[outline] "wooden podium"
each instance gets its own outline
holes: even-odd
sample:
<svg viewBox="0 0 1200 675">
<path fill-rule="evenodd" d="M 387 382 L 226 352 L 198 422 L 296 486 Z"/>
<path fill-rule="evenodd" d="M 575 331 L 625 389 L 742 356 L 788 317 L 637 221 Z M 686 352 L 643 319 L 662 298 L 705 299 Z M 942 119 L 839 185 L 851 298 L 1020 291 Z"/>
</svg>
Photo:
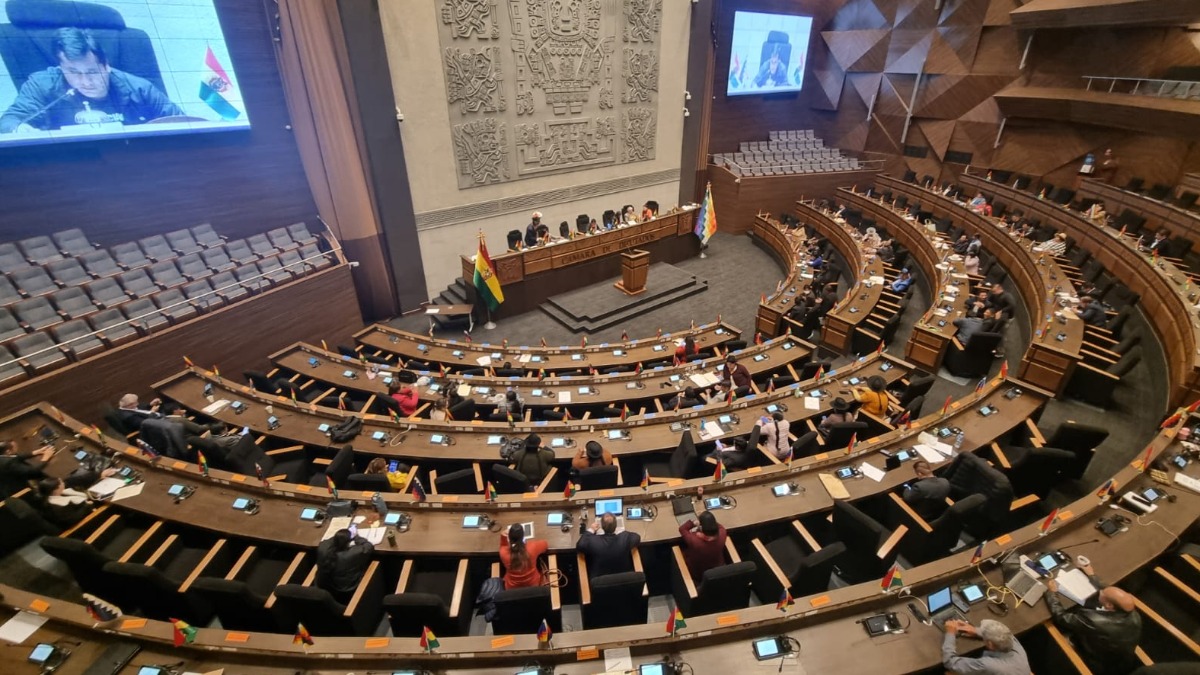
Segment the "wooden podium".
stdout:
<svg viewBox="0 0 1200 675">
<path fill-rule="evenodd" d="M 650 252 L 642 250 L 633 250 L 621 254 L 622 262 L 622 280 L 614 283 L 615 287 L 630 296 L 638 295 L 644 292 L 650 263 Z"/>
</svg>

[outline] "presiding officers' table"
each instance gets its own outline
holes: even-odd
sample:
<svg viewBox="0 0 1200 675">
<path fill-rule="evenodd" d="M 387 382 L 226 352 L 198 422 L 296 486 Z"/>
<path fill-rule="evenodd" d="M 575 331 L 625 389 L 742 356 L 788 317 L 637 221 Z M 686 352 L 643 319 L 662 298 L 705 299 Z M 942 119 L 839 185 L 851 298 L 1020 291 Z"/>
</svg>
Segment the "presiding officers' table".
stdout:
<svg viewBox="0 0 1200 675">
<path fill-rule="evenodd" d="M 693 233 L 696 206 L 690 205 L 646 221 L 590 235 L 584 234 L 573 238 L 514 252 L 492 256 L 497 276 L 503 288 L 505 302 L 493 313 L 494 317 L 513 316 L 533 309 L 553 295 L 619 276 L 621 267 L 620 254 L 636 248 L 649 251 L 653 262 L 679 262 L 699 253 L 699 242 Z M 474 254 L 461 256 L 462 278 L 468 287 L 473 288 L 474 268 Z"/>
</svg>

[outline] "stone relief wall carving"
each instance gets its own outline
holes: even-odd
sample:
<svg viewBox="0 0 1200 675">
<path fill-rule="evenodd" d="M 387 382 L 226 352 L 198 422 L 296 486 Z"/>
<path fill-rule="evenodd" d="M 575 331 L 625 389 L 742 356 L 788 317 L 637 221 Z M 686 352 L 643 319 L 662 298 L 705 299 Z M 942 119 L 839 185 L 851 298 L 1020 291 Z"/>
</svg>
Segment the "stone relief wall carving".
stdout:
<svg viewBox="0 0 1200 675">
<path fill-rule="evenodd" d="M 453 145 L 459 170 L 458 183 L 460 189 L 611 164 L 655 159 L 662 0 L 443 0 L 439 32 L 451 117 L 462 122 L 453 126 Z M 628 46 L 617 51 L 618 42 Z"/>
<path fill-rule="evenodd" d="M 446 48 L 444 55 L 448 103 L 460 103 L 460 112 L 464 115 L 477 112 L 491 113 L 504 111 L 506 107 L 504 93 L 501 86 L 503 81 L 496 49 L 490 47 L 477 51 L 473 48 L 465 51 L 458 48 Z"/>
<path fill-rule="evenodd" d="M 443 0 L 441 13 L 442 23 L 448 25 L 451 38 L 470 38 L 474 36 L 489 39 L 499 39 L 500 33 L 496 17 L 496 0 Z"/>
</svg>

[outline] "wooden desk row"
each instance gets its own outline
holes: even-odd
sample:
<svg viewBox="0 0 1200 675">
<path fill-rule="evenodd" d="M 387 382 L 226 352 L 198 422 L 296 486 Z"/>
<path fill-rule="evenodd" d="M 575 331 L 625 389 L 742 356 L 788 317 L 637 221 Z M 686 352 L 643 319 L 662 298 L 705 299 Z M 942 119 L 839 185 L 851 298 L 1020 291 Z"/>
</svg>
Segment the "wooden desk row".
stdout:
<svg viewBox="0 0 1200 675">
<path fill-rule="evenodd" d="M 621 457 L 673 449 L 678 445 L 682 431 L 675 425 L 688 423 L 698 430 L 704 420 L 727 414 L 736 416 L 720 439 L 747 433 L 772 403 L 783 403 L 792 421 L 827 413 L 841 380 L 851 377 L 866 378 L 878 374 L 890 383 L 906 375 L 910 369 L 904 362 L 885 355 L 873 354 L 842 368 L 832 377 L 793 384 L 770 393 L 748 396 L 731 404 L 719 401 L 689 409 L 633 415 L 623 422 L 619 418 L 555 422 L 519 422 L 511 425 L 501 422 L 436 421 L 425 419 L 406 419 L 399 423 L 379 415 L 351 413 L 295 402 L 288 398 L 261 394 L 245 386 L 231 383 L 195 368 L 155 385 L 155 391 L 193 411 L 201 411 L 216 400 L 241 401 L 246 407 L 240 414 L 228 405 L 208 416 L 230 425 L 313 447 L 334 447 L 328 436 L 317 428 L 321 424 L 336 425 L 349 416 L 363 417 L 362 431 L 353 443 L 359 452 L 417 461 L 425 460 L 498 461 L 501 438 L 510 436 L 523 437 L 532 432 L 542 436 L 544 446 L 559 438 L 565 445 L 556 449 L 556 460 L 567 461 L 589 440 L 599 440 L 614 456 Z M 805 409 L 802 399 L 794 398 L 796 391 L 808 392 L 819 387 L 832 395 L 821 398 L 818 410 Z M 275 416 L 279 427 L 270 430 L 267 418 Z M 383 441 L 370 440 L 376 431 L 388 437 Z M 610 432 L 624 432 L 623 439 L 609 439 Z M 697 443 L 718 438 L 695 436 Z M 206 384 L 212 387 L 211 395 L 205 396 Z M 443 441 L 434 443 L 434 435 Z"/>
<path fill-rule="evenodd" d="M 739 338 L 740 330 L 719 320 L 682 331 L 629 341 L 591 345 L 548 347 L 467 342 L 451 339 L 435 339 L 377 324 L 369 326 L 355 334 L 355 339 L 368 353 L 389 358 L 395 356 L 402 367 L 408 358 L 435 364 L 443 363 L 453 370 L 481 367 L 499 367 L 509 361 L 514 368 L 546 371 L 603 368 L 649 362 L 671 357 L 676 343 L 690 336 L 701 349 L 715 347 Z"/>
<path fill-rule="evenodd" d="M 430 378 L 426 385 L 416 387 L 422 401 L 432 401 L 443 397 L 442 388 L 449 382 L 460 382 L 472 386 L 470 397 L 482 404 L 487 402 L 491 394 L 510 388 L 518 388 L 527 406 L 554 407 L 561 405 L 556 392 L 589 385 L 594 391 L 583 399 L 572 403 L 588 405 L 617 405 L 673 395 L 678 386 L 688 386 L 687 376 L 697 370 L 710 371 L 717 367 L 728 353 L 717 347 L 718 356 L 675 366 L 657 366 L 639 373 L 631 372 L 591 376 L 556 376 L 548 373 L 543 380 L 536 376 L 508 377 L 453 374 L 442 375 L 437 371 L 409 371 L 413 376 Z M 269 356 L 275 366 L 316 381 L 323 391 L 331 388 L 364 396 L 386 396 L 388 388 L 385 379 L 405 369 L 368 364 L 303 343 L 298 343 Z M 797 338 L 771 340 L 734 352 L 755 378 L 769 374 L 786 374 L 809 360 L 815 347 Z M 674 352 L 664 345 L 659 358 L 672 358 Z M 481 394 L 477 388 L 488 388 L 489 394 Z M 436 392 L 430 387 L 435 384 L 439 387 Z"/>
<path fill-rule="evenodd" d="M 1200 324 L 1193 307 L 1196 301 L 1196 291 L 1188 287 L 1187 275 L 1167 261 L 1159 260 L 1158 265 L 1153 265 L 1147 255 L 1138 251 L 1132 241 L 1123 241 L 1112 228 L 1098 225 L 1080 214 L 1026 192 L 963 173 L 959 181 L 969 189 L 996 195 L 1009 203 L 1011 209 L 1021 209 L 1027 218 L 1039 218 L 1044 223 L 1053 225 L 1071 237 L 1129 289 L 1141 296 L 1138 306 L 1146 315 L 1167 356 L 1169 396 L 1168 401 L 1170 407 L 1186 405 L 1200 397 Z"/>
<path fill-rule="evenodd" d="M 1070 311 L 1061 311 L 1058 293 L 1074 294 L 1074 290 L 1066 273 L 1052 255 L 1033 252 L 1031 243 L 1016 240 L 994 221 L 937 192 L 885 176 L 879 176 L 879 186 L 896 194 L 906 194 L 911 201 L 920 201 L 938 217 L 951 219 L 969 232 L 979 234 L 985 249 L 995 257 L 1008 273 L 1026 307 L 1031 324 L 1031 340 L 1021 361 L 1020 378 L 1059 394 L 1064 389 L 1081 357 L 1085 324 Z"/>
<path fill-rule="evenodd" d="M 432 654 L 423 653 L 416 638 L 317 638 L 312 648 L 293 645 L 290 635 L 256 633 L 232 636 L 221 630 L 200 628 L 195 644 L 185 647 L 183 654 L 223 651 L 228 659 L 269 658 L 276 664 L 307 668 L 325 658 L 336 658 L 342 667 L 395 669 L 397 662 L 442 669 L 527 661 L 568 662 L 598 658 L 604 649 L 628 646 L 637 656 L 687 650 L 704 650 L 758 636 L 789 632 L 802 643 L 801 661 L 808 672 L 834 672 L 846 666 L 846 654 L 858 652 L 854 667 L 880 672 L 912 672 L 940 663 L 940 630 L 913 628 L 914 639 L 866 640 L 855 622 L 876 611 L 903 611 L 907 598 L 879 592 L 878 582 L 868 582 L 798 599 L 793 609 L 781 614 L 771 603 L 726 614 L 687 617 L 687 626 L 671 639 L 658 626 L 634 625 L 594 631 L 572 631 L 556 634 L 550 647 L 540 650 L 535 636 L 441 638 L 441 646 Z M 1102 578 L 1117 582 L 1166 549 L 1200 514 L 1200 495 L 1176 488 L 1177 502 L 1160 506 L 1152 520 L 1162 527 L 1137 525 L 1111 539 L 1096 540 L 1094 518 L 1108 513 L 1108 505 L 1090 493 L 1060 510 L 1058 523 L 1045 535 L 1036 521 L 986 544 L 983 553 L 987 559 L 1015 549 L 1030 553 L 1074 546 L 1073 552 L 1087 554 Z M 989 563 L 970 565 L 971 549 L 904 571 L 904 581 L 916 596 L 953 583 L 976 580 L 983 573 L 993 585 L 1002 583 L 997 569 Z M 81 631 L 97 639 L 104 639 L 81 606 L 8 586 L 0 586 L 5 605 L 50 617 L 49 630 Z M 173 638 L 169 623 L 132 621 L 108 628 L 106 634 L 147 643 L 158 650 Z M 1018 634 L 1047 619 L 1044 602 L 1033 607 L 1017 606 L 1003 621 Z M 1115 474 L 1117 492 L 1144 485 L 1146 481 L 1138 467 L 1127 466 Z M 1175 450 L 1173 428 L 1151 441 L 1151 458 Z M 974 622 L 990 616 L 985 607 L 976 605 L 968 615 Z M 747 646 L 741 665 L 750 667 L 752 657 Z M 1196 476 L 1195 462 L 1186 473 Z"/>
<path fill-rule="evenodd" d="M 506 300 L 493 315 L 497 317 L 512 316 L 532 309 L 552 295 L 604 280 L 619 275 L 621 253 L 636 249 L 649 251 L 656 262 L 679 262 L 699 253 L 699 240 L 693 235 L 697 206 L 687 206 L 646 221 L 590 235 L 579 235 L 572 239 L 513 252 L 499 253 L 500 247 L 493 247 L 491 256 Z M 460 256 L 462 278 L 468 287 L 473 288 L 474 262 L 472 254 Z"/>
<path fill-rule="evenodd" d="M 1163 201 L 1152 199 L 1144 195 L 1128 191 L 1092 178 L 1082 178 L 1077 194 L 1078 197 L 1096 199 L 1102 202 L 1107 213 L 1115 218 L 1125 209 L 1146 218 L 1146 228 L 1151 233 L 1165 228 L 1174 236 L 1182 236 L 1193 241 L 1200 240 L 1200 213 L 1187 210 Z"/>
</svg>

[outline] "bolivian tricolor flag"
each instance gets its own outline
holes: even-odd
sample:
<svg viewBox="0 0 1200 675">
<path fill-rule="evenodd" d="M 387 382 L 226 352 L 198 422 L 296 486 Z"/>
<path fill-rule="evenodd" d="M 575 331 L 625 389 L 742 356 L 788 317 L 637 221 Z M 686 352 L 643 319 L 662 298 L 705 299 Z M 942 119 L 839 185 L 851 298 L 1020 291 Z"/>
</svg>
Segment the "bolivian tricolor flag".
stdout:
<svg viewBox="0 0 1200 675">
<path fill-rule="evenodd" d="M 226 95 L 233 92 L 232 82 L 225 70 L 209 46 L 206 51 L 205 62 L 205 68 L 200 85 L 199 97 L 224 120 L 229 121 L 238 118 L 242 113 L 227 100 Z"/>
<path fill-rule="evenodd" d="M 666 633 L 673 637 L 679 629 L 687 627 L 681 611 L 679 609 L 675 609 L 668 619 L 666 626 Z"/>
<path fill-rule="evenodd" d="M 694 232 L 700 239 L 702 245 L 706 245 L 711 236 L 717 232 L 717 223 L 715 213 L 715 209 L 711 192 L 711 182 L 706 187 L 706 191 L 704 201 L 698 214 L 697 221 Z"/>
<path fill-rule="evenodd" d="M 183 620 L 172 618 L 170 619 L 173 629 L 173 643 L 176 648 L 185 644 L 192 644 L 195 640 L 197 633 L 197 629 L 191 626 Z"/>
<path fill-rule="evenodd" d="M 478 251 L 475 261 L 475 269 L 473 283 L 479 295 L 489 309 L 494 310 L 498 308 L 500 304 L 504 302 L 504 295 L 499 281 L 495 273 L 495 267 L 488 253 L 482 231 L 479 235 Z"/>
<path fill-rule="evenodd" d="M 420 639 L 420 647 L 428 653 L 432 653 L 432 651 L 440 646 L 440 642 L 433 632 L 427 627 L 423 627 Z"/>
</svg>

